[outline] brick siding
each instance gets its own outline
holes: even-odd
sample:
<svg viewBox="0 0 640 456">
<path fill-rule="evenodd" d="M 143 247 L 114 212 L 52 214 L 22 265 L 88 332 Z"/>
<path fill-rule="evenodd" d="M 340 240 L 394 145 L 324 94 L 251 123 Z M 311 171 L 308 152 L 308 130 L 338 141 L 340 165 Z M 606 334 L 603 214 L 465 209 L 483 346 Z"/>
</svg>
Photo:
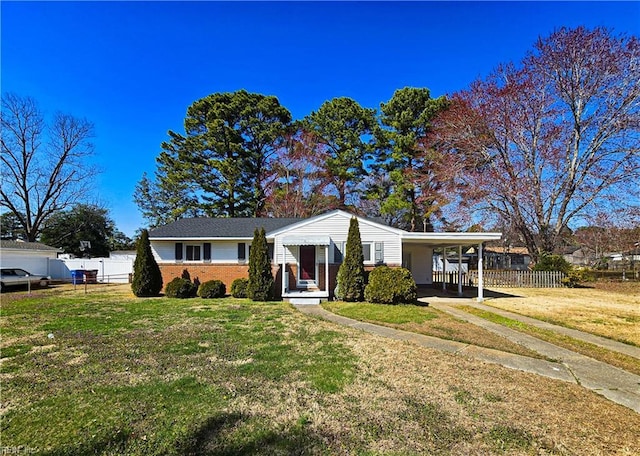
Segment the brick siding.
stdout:
<svg viewBox="0 0 640 456">
<path fill-rule="evenodd" d="M 248 273 L 249 267 L 248 263 L 244 264 L 231 263 L 223 264 L 199 263 L 174 263 L 172 264 L 166 263 L 159 264 L 163 280 L 163 284 L 165 285 L 175 278 L 183 276 L 183 271 L 187 270 L 192 281 L 198 281 L 201 283 L 211 280 L 221 280 L 225 285 L 228 293 L 230 293 L 231 286 L 234 280 L 241 278 L 248 278 Z M 336 283 L 337 275 L 340 264 L 329 264 L 329 293 L 332 298 Z M 290 290 L 295 290 L 297 273 L 297 264 L 287 264 L 286 267 L 289 277 Z M 281 283 L 280 266 L 275 264 L 271 266 L 274 277 L 276 292 L 276 296 L 281 296 Z M 318 285 L 320 290 L 325 290 L 325 265 L 322 263 L 318 265 Z M 365 266 L 365 272 L 367 273 L 374 269 L 374 266 Z M 399 267 L 399 265 L 390 265 L 390 267 Z"/>
</svg>

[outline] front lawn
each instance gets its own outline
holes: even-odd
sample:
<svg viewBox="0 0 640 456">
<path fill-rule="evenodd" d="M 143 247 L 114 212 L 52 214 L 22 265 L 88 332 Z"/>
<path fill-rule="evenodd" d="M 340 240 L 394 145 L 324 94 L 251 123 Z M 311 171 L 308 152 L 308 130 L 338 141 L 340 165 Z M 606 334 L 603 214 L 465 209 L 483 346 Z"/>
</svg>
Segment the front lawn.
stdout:
<svg viewBox="0 0 640 456">
<path fill-rule="evenodd" d="M 640 452 L 640 415 L 580 387 L 375 336 L 307 317 L 284 303 L 256 303 L 228 298 L 221 300 L 136 299 L 124 288 L 87 294 L 45 289 L 31 296 L 2 295 L 1 342 L 2 421 L 0 427 L 3 450 L 44 455 L 121 455 L 429 454 L 632 454 Z"/>
<path fill-rule="evenodd" d="M 599 281 L 586 284 L 584 288 L 520 289 L 510 289 L 517 296 L 488 299 L 485 303 L 491 306 L 518 313 L 555 324 L 577 329 L 640 347 L 640 282 L 609 282 Z"/>
<path fill-rule="evenodd" d="M 482 328 L 451 316 L 444 312 L 422 305 L 392 305 L 351 302 L 325 302 L 323 307 L 337 314 L 350 318 L 371 323 L 387 326 L 398 329 L 498 350 L 540 359 L 544 357 L 534 351 L 522 346 Z"/>
</svg>

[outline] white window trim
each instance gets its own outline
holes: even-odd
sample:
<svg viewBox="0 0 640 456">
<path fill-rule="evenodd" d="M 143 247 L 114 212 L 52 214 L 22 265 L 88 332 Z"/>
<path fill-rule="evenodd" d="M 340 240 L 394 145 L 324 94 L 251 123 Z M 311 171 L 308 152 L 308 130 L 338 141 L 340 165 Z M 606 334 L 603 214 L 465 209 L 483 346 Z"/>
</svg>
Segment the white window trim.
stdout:
<svg viewBox="0 0 640 456">
<path fill-rule="evenodd" d="M 369 258 L 368 260 L 365 258 L 363 263 L 366 265 L 370 265 L 375 264 L 375 244 L 372 240 L 371 242 L 367 241 L 368 242 L 362 242 L 363 250 L 363 257 L 364 255 L 364 246 L 367 245 L 369 246 Z"/>
</svg>

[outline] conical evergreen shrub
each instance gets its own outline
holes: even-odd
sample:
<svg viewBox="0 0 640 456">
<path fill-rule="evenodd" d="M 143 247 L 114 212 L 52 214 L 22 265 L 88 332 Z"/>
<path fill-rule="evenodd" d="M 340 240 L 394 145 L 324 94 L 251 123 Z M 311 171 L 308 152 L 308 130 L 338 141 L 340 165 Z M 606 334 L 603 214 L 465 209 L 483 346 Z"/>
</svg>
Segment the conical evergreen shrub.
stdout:
<svg viewBox="0 0 640 456">
<path fill-rule="evenodd" d="M 141 231 L 142 232 L 137 244 L 137 254 L 134 264 L 134 268 L 132 284 L 132 290 L 135 296 L 142 297 L 158 296 L 163 285 L 162 276 L 158 265 L 152 253 L 147 229 Z"/>
<path fill-rule="evenodd" d="M 359 226 L 357 218 L 352 217 L 350 224 L 347 241 L 346 250 L 343 262 L 340 266 L 337 277 L 337 296 L 344 301 L 362 301 L 364 298 L 365 280 L 364 259 Z"/>
<path fill-rule="evenodd" d="M 247 297 L 255 301 L 268 301 L 273 299 L 273 295 L 274 279 L 272 273 L 271 262 L 269 258 L 265 229 L 255 230 L 249 257 L 249 279 L 247 289 Z"/>
</svg>

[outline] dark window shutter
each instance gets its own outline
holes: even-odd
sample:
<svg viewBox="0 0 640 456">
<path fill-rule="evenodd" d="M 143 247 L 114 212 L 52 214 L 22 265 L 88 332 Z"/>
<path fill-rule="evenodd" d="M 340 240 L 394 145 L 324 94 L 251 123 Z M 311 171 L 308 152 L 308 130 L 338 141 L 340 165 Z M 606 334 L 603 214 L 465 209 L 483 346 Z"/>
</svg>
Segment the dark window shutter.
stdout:
<svg viewBox="0 0 640 456">
<path fill-rule="evenodd" d="M 245 260 L 246 258 L 246 244 L 244 243 L 238 243 L 238 260 Z"/>
<path fill-rule="evenodd" d="M 376 242 L 375 245 L 375 260 L 376 264 L 383 263 L 384 259 L 383 243 L 381 242 Z"/>
<path fill-rule="evenodd" d="M 334 244 L 334 263 L 338 264 L 343 262 L 343 256 L 341 251 L 337 244 Z"/>
<path fill-rule="evenodd" d="M 211 243 L 204 243 L 203 248 L 203 259 L 206 261 L 210 261 L 211 259 Z"/>
<path fill-rule="evenodd" d="M 175 259 L 178 260 L 182 260 L 183 258 L 183 244 L 181 243 L 175 243 Z"/>
<path fill-rule="evenodd" d="M 268 255 L 270 260 L 273 260 L 274 258 L 274 244 L 268 244 Z"/>
</svg>

